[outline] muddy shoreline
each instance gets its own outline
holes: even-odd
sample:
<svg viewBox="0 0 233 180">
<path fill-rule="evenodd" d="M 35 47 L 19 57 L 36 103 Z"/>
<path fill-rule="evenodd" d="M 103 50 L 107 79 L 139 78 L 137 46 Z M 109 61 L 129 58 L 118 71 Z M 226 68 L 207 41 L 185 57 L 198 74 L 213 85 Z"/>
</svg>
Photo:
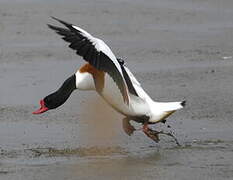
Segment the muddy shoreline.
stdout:
<svg viewBox="0 0 233 180">
<path fill-rule="evenodd" d="M 17 179 L 31 180 L 32 179 L 69 180 L 82 179 L 181 179 L 225 179 L 232 179 L 233 173 L 233 140 L 233 122 L 232 118 L 233 86 L 233 28 L 232 11 L 233 1 L 228 0 L 218 1 L 167 0 L 163 1 L 156 0 L 136 1 L 127 0 L 115 1 L 73 1 L 53 0 L 49 1 L 29 0 L 18 0 L 12 1 L 0 0 L 0 156 L 0 179 L 8 180 Z M 186 99 L 188 104 L 185 109 L 175 113 L 167 121 L 172 128 L 162 125 L 154 126 L 155 129 L 173 131 L 181 144 L 179 148 L 170 137 L 162 136 L 160 143 L 156 144 L 149 139 L 141 132 L 137 132 L 130 137 L 124 134 L 121 123 L 123 117 L 109 107 L 93 92 L 74 92 L 66 104 L 58 109 L 36 117 L 30 113 L 37 108 L 40 99 L 57 89 L 63 81 L 77 70 L 84 62 L 53 32 L 46 27 L 46 23 L 57 24 L 49 16 L 55 16 L 81 26 L 93 34 L 105 40 L 110 46 L 118 57 L 124 58 L 127 64 L 152 98 L 161 101 L 176 101 Z M 87 107 L 92 110 L 87 112 Z"/>
</svg>

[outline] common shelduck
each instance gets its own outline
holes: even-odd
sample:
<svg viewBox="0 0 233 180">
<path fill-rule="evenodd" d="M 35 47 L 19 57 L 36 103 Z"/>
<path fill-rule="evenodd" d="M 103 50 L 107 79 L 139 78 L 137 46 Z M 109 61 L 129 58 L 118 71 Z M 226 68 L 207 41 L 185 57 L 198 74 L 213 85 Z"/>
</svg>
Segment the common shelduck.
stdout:
<svg viewBox="0 0 233 180">
<path fill-rule="evenodd" d="M 62 105 L 68 99 L 70 95 L 75 89 L 84 90 L 94 90 L 111 106 L 117 111 L 125 116 L 123 120 L 123 130 L 130 136 L 136 129 L 129 123 L 132 120 L 143 124 L 142 130 L 148 137 L 157 142 L 159 141 L 158 136 L 159 132 L 149 128 L 147 124 L 153 124 L 161 122 L 165 122 L 165 118 L 166 118 L 177 110 L 182 109 L 185 105 L 185 101 L 175 102 L 159 102 L 153 101 L 147 93 L 143 89 L 135 77 L 123 62 L 125 61 L 116 57 L 108 46 L 102 40 L 95 37 L 79 27 L 53 17 L 51 17 L 62 24 L 67 28 L 63 28 L 52 25 L 47 26 L 63 37 L 63 39 L 69 43 L 69 47 L 76 51 L 78 55 L 82 56 L 87 63 L 82 66 L 77 72 L 68 78 L 57 91 L 47 96 L 40 101 L 41 108 L 36 111 L 32 114 L 40 114 L 52 109 L 54 109 Z"/>
</svg>

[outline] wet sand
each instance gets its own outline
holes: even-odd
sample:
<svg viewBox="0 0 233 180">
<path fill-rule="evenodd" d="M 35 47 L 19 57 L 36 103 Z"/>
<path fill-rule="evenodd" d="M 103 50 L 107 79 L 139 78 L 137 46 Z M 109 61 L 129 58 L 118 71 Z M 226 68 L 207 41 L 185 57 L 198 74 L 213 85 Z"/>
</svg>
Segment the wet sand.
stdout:
<svg viewBox="0 0 233 180">
<path fill-rule="evenodd" d="M 80 179 L 187 179 L 191 180 L 198 179 L 232 179 L 233 173 L 233 114 L 232 110 L 233 96 L 233 52 L 233 0 L 200 0 L 196 1 L 188 0 L 168 0 L 160 1 L 156 0 L 136 1 L 126 0 L 116 1 L 62 1 L 16 0 L 12 1 L 0 0 L 0 136 L 0 179 L 9 180 L 22 180 L 41 179 L 59 180 L 67 179 L 71 180 Z M 104 39 L 118 57 L 125 58 L 128 65 L 143 86 L 152 97 L 159 101 L 175 101 L 187 99 L 187 107 L 168 118 L 170 129 L 165 125 L 155 125 L 154 129 L 163 129 L 167 131 L 173 131 L 181 144 L 181 148 L 169 137 L 161 135 L 161 140 L 157 145 L 149 139 L 140 131 L 129 137 L 124 133 L 121 126 L 122 117 L 104 103 L 94 92 L 74 92 L 69 100 L 60 108 L 38 116 L 30 114 L 37 108 L 40 99 L 57 89 L 65 79 L 75 72 L 84 61 L 74 53 L 60 37 L 46 27 L 46 23 L 55 23 L 49 16 L 54 16 L 74 23 L 82 27 L 98 37 Z"/>
</svg>

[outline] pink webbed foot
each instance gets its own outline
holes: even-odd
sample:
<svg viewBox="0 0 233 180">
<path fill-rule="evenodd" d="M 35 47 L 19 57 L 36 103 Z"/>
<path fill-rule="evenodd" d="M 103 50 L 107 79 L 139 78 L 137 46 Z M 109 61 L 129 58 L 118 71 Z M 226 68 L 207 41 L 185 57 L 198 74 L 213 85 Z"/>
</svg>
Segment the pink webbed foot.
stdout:
<svg viewBox="0 0 233 180">
<path fill-rule="evenodd" d="M 179 142 L 175 136 L 171 133 L 170 132 L 158 131 L 153 130 L 149 128 L 147 123 L 146 122 L 143 126 L 143 132 L 150 138 L 154 141 L 158 143 L 160 139 L 159 138 L 159 134 L 163 134 L 169 136 L 173 138 L 178 146 L 181 146 Z"/>
<path fill-rule="evenodd" d="M 159 141 L 159 136 L 158 135 L 160 132 L 153 130 L 149 128 L 147 123 L 146 122 L 143 126 L 143 132 L 150 138 L 154 141 L 158 143 Z"/>
<path fill-rule="evenodd" d="M 133 134 L 136 129 L 135 130 L 134 126 L 131 125 L 129 121 L 131 120 L 127 118 L 127 117 L 123 119 L 122 122 L 122 126 L 125 133 L 130 136 Z"/>
</svg>

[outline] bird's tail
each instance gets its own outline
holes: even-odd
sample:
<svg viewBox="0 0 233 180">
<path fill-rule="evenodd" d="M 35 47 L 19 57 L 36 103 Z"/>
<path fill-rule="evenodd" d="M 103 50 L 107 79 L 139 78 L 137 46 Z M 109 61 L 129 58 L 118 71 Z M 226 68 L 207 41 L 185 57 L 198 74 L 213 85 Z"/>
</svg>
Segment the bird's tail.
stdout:
<svg viewBox="0 0 233 180">
<path fill-rule="evenodd" d="M 184 108 L 186 104 L 186 101 L 182 101 L 178 102 L 167 102 L 159 103 L 160 108 L 164 111 L 170 112 L 168 111 L 174 111 Z"/>
<path fill-rule="evenodd" d="M 183 108 L 185 106 L 186 102 L 187 101 L 181 101 L 179 102 L 154 102 L 154 107 L 153 112 L 155 115 L 154 119 L 153 119 L 150 121 L 156 123 L 161 122 L 165 122 L 165 119 L 176 111 Z"/>
</svg>

